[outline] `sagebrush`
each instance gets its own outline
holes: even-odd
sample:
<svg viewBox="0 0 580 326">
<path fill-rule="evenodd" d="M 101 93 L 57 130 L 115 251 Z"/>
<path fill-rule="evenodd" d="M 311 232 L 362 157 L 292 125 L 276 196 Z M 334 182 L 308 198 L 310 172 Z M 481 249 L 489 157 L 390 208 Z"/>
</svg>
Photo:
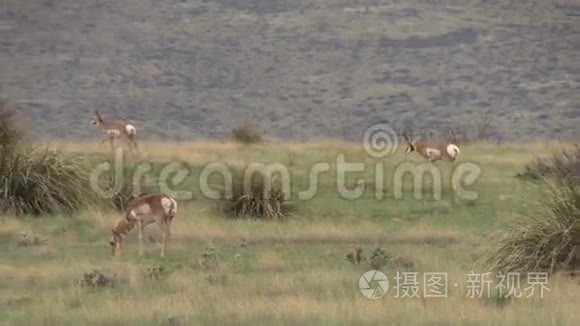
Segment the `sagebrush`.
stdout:
<svg viewBox="0 0 580 326">
<path fill-rule="evenodd" d="M 222 199 L 220 205 L 221 210 L 227 215 L 235 218 L 246 217 L 267 220 L 280 220 L 288 217 L 293 208 L 286 200 L 287 194 L 284 193 L 281 180 L 275 175 L 270 175 L 263 170 L 258 171 L 254 171 L 245 166 L 229 166 L 232 173 L 232 183 L 229 191 L 226 186 L 222 191 Z"/>
</svg>

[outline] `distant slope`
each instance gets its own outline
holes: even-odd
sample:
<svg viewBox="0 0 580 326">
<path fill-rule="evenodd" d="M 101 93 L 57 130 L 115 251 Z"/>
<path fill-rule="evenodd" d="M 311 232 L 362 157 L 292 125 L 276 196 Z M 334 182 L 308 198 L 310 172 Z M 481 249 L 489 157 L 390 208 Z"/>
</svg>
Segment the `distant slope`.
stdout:
<svg viewBox="0 0 580 326">
<path fill-rule="evenodd" d="M 272 136 L 297 139 L 313 137 L 340 137 L 356 140 L 371 122 L 386 120 L 396 126 L 411 125 L 415 128 L 433 132 L 455 126 L 469 131 L 480 121 L 484 111 L 493 110 L 493 133 L 505 139 L 528 139 L 532 137 L 580 137 L 580 5 L 573 5 L 574 1 L 446 0 L 442 1 L 302 0 L 188 0 L 166 1 L 140 0 L 3 0 L 0 6 L 0 95 L 22 103 L 24 109 L 39 123 L 35 126 L 38 137 L 95 137 L 96 132 L 88 123 L 92 110 L 99 109 L 112 118 L 127 118 L 141 125 L 139 132 L 146 137 L 182 139 L 200 137 L 221 137 L 240 121 L 255 121 Z"/>
</svg>

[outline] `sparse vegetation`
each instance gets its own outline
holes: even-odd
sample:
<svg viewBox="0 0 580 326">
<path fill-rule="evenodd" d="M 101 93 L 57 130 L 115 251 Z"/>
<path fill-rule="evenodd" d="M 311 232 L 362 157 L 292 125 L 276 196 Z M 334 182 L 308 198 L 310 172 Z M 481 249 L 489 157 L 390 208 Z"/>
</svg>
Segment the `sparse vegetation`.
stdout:
<svg viewBox="0 0 580 326">
<path fill-rule="evenodd" d="M 372 269 L 379 270 L 381 270 L 387 263 L 391 256 L 388 254 L 379 246 L 374 249 L 369 258 L 369 262 Z"/>
<path fill-rule="evenodd" d="M 464 146 L 469 161 L 481 165 L 486 171 L 474 185 L 464 187 L 479 193 L 476 206 L 445 199 L 434 202 L 429 198 L 419 200 L 409 195 L 395 201 L 390 190 L 381 201 L 366 193 L 358 200 L 344 200 L 337 191 L 334 172 L 320 174 L 316 196 L 300 203 L 301 210 L 283 223 L 273 223 L 255 218 L 223 219 L 215 209 L 216 202 L 199 195 L 193 203 L 184 202 L 173 225 L 170 249 L 162 260 L 146 248 L 144 259 L 137 258 L 137 232 L 130 233 L 121 258 L 111 260 L 109 244 L 110 228 L 120 216 L 115 210 L 81 210 L 74 220 L 56 214 L 50 218 L 33 219 L 3 214 L 0 218 L 0 244 L 4 245 L 0 267 L 1 304 L 10 306 L 0 316 L 7 325 L 36 324 L 130 324 L 155 325 L 160 323 L 203 324 L 227 323 L 250 324 L 379 324 L 387 320 L 397 324 L 447 323 L 456 324 L 520 322 L 531 325 L 550 325 L 556 317 L 563 324 L 576 325 L 580 319 L 575 303 L 579 300 L 580 284 L 570 276 L 551 278 L 541 301 L 537 289 L 531 298 L 506 298 L 493 292 L 489 300 L 485 289 L 480 299 L 468 299 L 467 273 L 488 271 L 473 264 L 481 257 L 480 250 L 492 250 L 499 241 L 487 234 L 511 230 L 505 226 L 510 216 L 517 216 L 523 225 L 534 219 L 535 207 L 526 207 L 534 200 L 545 197 L 546 184 L 525 182 L 513 177 L 523 163 L 543 153 L 539 145 L 497 146 L 475 143 Z M 292 171 L 293 189 L 303 191 L 311 187 L 308 177 L 314 163 L 328 161 L 333 172 L 337 153 L 348 153 L 348 161 L 372 163 L 361 151 L 351 150 L 359 144 L 323 143 L 262 145 L 248 148 L 229 143 L 204 142 L 183 144 L 143 143 L 143 153 L 157 162 L 166 162 L 179 149 L 180 160 L 202 166 L 219 158 L 240 162 L 285 162 L 290 151 L 297 155 Z M 542 240 L 561 252 L 557 270 L 573 270 L 572 245 L 558 244 L 572 236 L 556 230 L 563 228 L 550 221 L 552 232 L 544 231 L 519 248 L 531 248 L 531 243 Z M 388 276 L 390 286 L 384 297 L 377 300 L 366 300 L 358 288 L 361 274 L 377 267 Z M 423 299 L 426 272 L 448 273 L 447 299 Z M 419 297 L 394 299 L 406 292 L 405 286 L 396 289 L 396 272 L 416 273 Z M 21 231 L 48 239 L 45 245 L 16 246 Z M 189 190 L 199 179 L 199 169 L 193 168 L 191 174 L 181 183 L 172 185 L 172 191 Z M 382 161 L 387 174 L 407 159 L 404 153 L 397 153 Z M 160 230 L 146 227 L 144 238 L 158 238 Z M 65 147 L 79 154 L 86 144 Z M 372 165 L 367 165 L 365 180 L 372 179 Z M 444 210 L 431 209 L 435 204 L 447 206 Z M 389 310 L 377 309 L 378 305 L 389 305 Z M 519 288 L 522 292 L 529 285 L 521 283 Z M 492 276 L 492 289 L 499 284 Z M 26 242 L 42 243 L 40 239 Z"/>
<path fill-rule="evenodd" d="M 267 171 L 261 170 L 255 172 L 246 165 L 240 166 L 229 165 L 232 173 L 232 181 L 231 194 L 224 186 L 220 207 L 222 212 L 231 217 L 238 218 L 253 218 L 267 220 L 281 220 L 287 218 L 292 210 L 293 206 L 286 202 L 286 195 L 283 190 L 281 181 L 278 175 L 270 176 Z"/>
<path fill-rule="evenodd" d="M 537 180 L 542 179 L 575 181 L 576 182 L 580 182 L 580 145 L 576 144 L 573 149 L 565 149 L 551 154 L 550 156 L 537 158 L 534 162 L 526 166 L 524 171 L 516 175 L 521 178 Z"/>
<path fill-rule="evenodd" d="M 109 272 L 105 270 L 97 269 L 93 269 L 93 270 L 84 274 L 82 280 L 79 282 L 81 286 L 85 287 L 96 288 L 100 288 L 115 287 L 117 275 Z"/>
<path fill-rule="evenodd" d="M 20 233 L 19 237 L 16 242 L 18 247 L 24 247 L 37 246 L 44 245 L 47 243 L 47 239 L 41 235 L 35 232 L 29 231 L 24 231 Z"/>
<path fill-rule="evenodd" d="M 172 271 L 166 267 L 162 265 L 156 265 L 158 266 L 147 267 L 143 272 L 143 277 L 148 280 L 158 280 L 163 279 L 167 277 L 171 274 Z"/>
<path fill-rule="evenodd" d="M 483 266 L 488 269 L 501 272 L 517 272 L 521 273 L 534 272 L 548 272 L 552 274 L 558 271 L 573 269 L 580 265 L 580 185 L 572 182 L 553 183 L 549 200 L 539 210 L 534 210 L 528 218 L 516 221 L 504 237 L 498 243 L 496 247 L 487 254 L 482 261 Z"/>
</svg>

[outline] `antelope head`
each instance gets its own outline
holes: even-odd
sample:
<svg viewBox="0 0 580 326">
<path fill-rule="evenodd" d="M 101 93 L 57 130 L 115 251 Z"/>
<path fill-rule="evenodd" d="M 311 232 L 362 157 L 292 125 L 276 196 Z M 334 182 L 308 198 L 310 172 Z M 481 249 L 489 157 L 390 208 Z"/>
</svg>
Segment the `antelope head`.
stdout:
<svg viewBox="0 0 580 326">
<path fill-rule="evenodd" d="M 102 120 L 102 119 L 101 115 L 99 111 L 95 111 L 93 116 L 90 122 L 90 125 L 98 125 Z"/>
</svg>

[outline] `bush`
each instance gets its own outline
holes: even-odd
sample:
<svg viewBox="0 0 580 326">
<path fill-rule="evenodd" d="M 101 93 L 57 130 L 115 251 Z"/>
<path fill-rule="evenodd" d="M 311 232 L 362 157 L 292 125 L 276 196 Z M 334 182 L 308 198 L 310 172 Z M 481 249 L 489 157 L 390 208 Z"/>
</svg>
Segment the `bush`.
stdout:
<svg viewBox="0 0 580 326">
<path fill-rule="evenodd" d="M 154 266 L 146 268 L 142 273 L 143 273 L 143 277 L 148 280 L 159 280 L 167 278 L 172 272 L 171 270 L 166 267 L 162 265 L 156 265 L 158 266 Z"/>
<path fill-rule="evenodd" d="M 247 145 L 259 143 L 263 140 L 261 132 L 256 127 L 249 124 L 244 124 L 233 129 L 230 136 L 232 141 Z"/>
<path fill-rule="evenodd" d="M 71 213 L 83 206 L 94 202 L 87 171 L 87 165 L 77 157 L 70 157 L 54 149 L 36 147 L 23 143 L 23 135 L 15 123 L 16 112 L 13 107 L 6 106 L 4 101 L 0 105 L 0 212 L 4 213 L 37 215 L 48 213 Z"/>
<path fill-rule="evenodd" d="M 247 217 L 268 220 L 280 220 L 286 218 L 293 208 L 286 201 L 286 196 L 283 191 L 282 184 L 279 179 L 275 177 L 265 177 L 265 172 L 254 173 L 248 181 L 248 183 L 245 187 L 245 181 L 246 175 L 249 171 L 247 167 L 235 167 L 229 166 L 232 173 L 232 189 L 231 195 L 223 191 L 220 206 L 222 212 L 234 218 Z"/>
<path fill-rule="evenodd" d="M 574 149 L 557 152 L 546 158 L 539 158 L 534 162 L 526 166 L 524 172 L 517 175 L 518 177 L 535 180 L 548 178 L 567 179 L 574 179 L 578 181 L 580 177 L 580 146 L 576 145 Z"/>
<path fill-rule="evenodd" d="M 100 288 L 113 287 L 116 285 L 116 281 L 117 275 L 109 272 L 97 269 L 93 269 L 93 270 L 89 272 L 84 274 L 82 279 L 80 280 L 79 285 L 83 287 Z"/>
<path fill-rule="evenodd" d="M 483 257 L 481 264 L 486 268 L 501 272 L 547 272 L 551 274 L 559 270 L 570 270 L 580 263 L 580 187 L 577 183 L 564 179 L 551 185 L 551 194 L 548 201 L 532 216 L 528 219 L 515 222 L 511 229 L 488 254 Z"/>
<path fill-rule="evenodd" d="M 371 253 L 370 260 L 369 258 L 371 268 L 375 270 L 381 270 L 388 262 L 392 257 L 387 253 L 386 253 L 380 246 L 375 248 L 375 250 Z"/>
<path fill-rule="evenodd" d="M 94 195 L 91 190 L 88 174 L 82 161 L 73 157 L 68 157 L 57 150 L 51 149 L 44 149 L 26 146 L 12 149 L 2 149 L 0 155 L 0 211 L 16 214 L 26 214 L 35 215 L 51 213 L 71 213 L 86 205 L 94 202 Z"/>
</svg>

